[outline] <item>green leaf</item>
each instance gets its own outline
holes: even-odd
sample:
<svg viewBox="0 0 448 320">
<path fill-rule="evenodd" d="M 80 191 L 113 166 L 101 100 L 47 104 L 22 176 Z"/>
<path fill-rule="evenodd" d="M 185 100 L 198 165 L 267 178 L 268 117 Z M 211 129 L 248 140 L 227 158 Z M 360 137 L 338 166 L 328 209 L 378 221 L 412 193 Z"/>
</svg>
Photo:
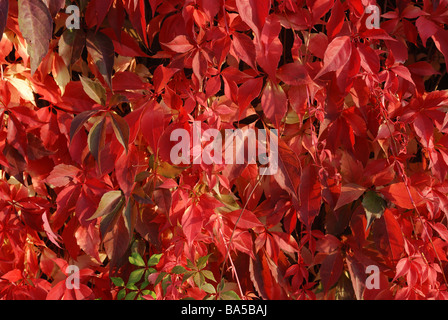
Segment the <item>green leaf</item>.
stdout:
<svg viewBox="0 0 448 320">
<path fill-rule="evenodd" d="M 83 87 L 83 89 L 88 96 L 97 103 L 104 106 L 106 102 L 107 97 L 105 88 L 103 87 L 99 81 L 92 80 L 88 78 L 81 75 L 80 78 L 81 83 Z"/>
<path fill-rule="evenodd" d="M 138 269 L 133 271 L 132 271 L 129 277 L 128 282 L 129 283 L 136 283 L 140 281 L 145 271 L 145 269 Z"/>
<path fill-rule="evenodd" d="M 92 116 L 99 112 L 98 110 L 88 110 L 79 114 L 75 117 L 71 123 L 70 130 L 70 140 L 71 142 L 73 138 L 76 134 Z"/>
<path fill-rule="evenodd" d="M 146 171 L 143 171 L 139 173 L 135 176 L 134 181 L 135 182 L 142 182 L 142 181 L 150 176 L 150 172 Z"/>
<path fill-rule="evenodd" d="M 182 266 L 175 266 L 172 270 L 171 272 L 175 274 L 182 274 L 186 272 L 186 269 Z"/>
<path fill-rule="evenodd" d="M 163 254 L 153 254 L 148 261 L 147 265 L 150 266 L 154 266 L 158 264 L 162 255 Z"/>
<path fill-rule="evenodd" d="M 166 272 L 161 272 L 158 276 L 154 284 L 154 286 L 155 286 L 161 282 L 167 274 Z"/>
<path fill-rule="evenodd" d="M 197 272 L 195 271 L 189 271 L 185 272 L 185 273 L 183 277 L 182 282 L 183 284 L 186 281 Z"/>
<path fill-rule="evenodd" d="M 142 293 L 141 294 L 145 296 L 147 295 L 151 295 L 155 300 L 157 297 L 154 291 L 148 290 L 144 290 L 140 292 Z"/>
<path fill-rule="evenodd" d="M 216 281 L 212 272 L 208 270 L 202 270 L 201 272 L 204 276 L 206 278 L 215 282 L 216 282 Z"/>
<path fill-rule="evenodd" d="M 149 281 L 145 280 L 140 286 L 140 290 L 146 289 L 145 288 L 149 285 L 150 285 Z"/>
<path fill-rule="evenodd" d="M 114 60 L 114 46 L 112 41 L 109 37 L 102 33 L 98 31 L 98 32 L 89 31 L 86 38 L 87 50 L 92 58 L 94 63 L 98 69 L 104 80 L 111 89 L 112 89 L 111 79 L 113 70 Z"/>
<path fill-rule="evenodd" d="M 133 283 L 128 281 L 128 284 L 126 286 L 127 289 L 132 290 L 138 290 L 138 287 Z"/>
<path fill-rule="evenodd" d="M 196 267 L 187 257 L 187 267 L 190 269 L 195 269 Z"/>
<path fill-rule="evenodd" d="M 122 209 L 122 204 L 119 204 L 113 211 L 108 214 L 103 216 L 100 223 L 100 234 L 105 235 L 112 230 L 113 227 L 117 222 L 120 216 L 120 212 Z"/>
<path fill-rule="evenodd" d="M 133 291 L 129 293 L 128 293 L 125 298 L 125 300 L 134 300 L 138 293 L 137 291 Z"/>
<path fill-rule="evenodd" d="M 115 191 L 110 191 L 104 194 L 103 195 L 101 199 L 97 209 L 93 215 L 88 219 L 86 220 L 89 221 L 95 219 L 108 214 L 117 212 L 122 207 L 123 201 L 123 197 L 121 191 L 117 190 L 113 190 Z"/>
<path fill-rule="evenodd" d="M 224 279 L 221 279 L 221 281 L 218 285 L 217 287 L 218 291 L 222 291 L 224 288 L 225 284 Z"/>
<path fill-rule="evenodd" d="M 370 190 L 365 193 L 363 198 L 362 203 L 366 213 L 367 222 L 366 231 L 375 219 L 380 219 L 383 214 L 386 207 L 386 203 L 384 199 L 379 196 L 376 192 Z"/>
<path fill-rule="evenodd" d="M 126 120 L 119 116 L 113 113 L 108 113 L 111 117 L 112 121 L 112 125 L 115 135 L 120 143 L 124 148 L 127 154 L 128 150 L 129 138 L 130 131 L 129 126 Z"/>
<path fill-rule="evenodd" d="M 90 151 L 95 159 L 98 163 L 98 166 L 101 167 L 100 164 L 100 154 L 104 147 L 105 143 L 105 136 L 106 132 L 105 127 L 105 118 L 103 117 L 94 124 L 89 133 L 88 138 L 88 146 Z"/>
<path fill-rule="evenodd" d="M 120 290 L 117 295 L 117 300 L 122 300 L 126 295 L 126 289 L 124 288 Z"/>
<path fill-rule="evenodd" d="M 208 260 L 211 255 L 211 254 L 199 258 L 197 263 L 197 267 L 199 270 L 205 267 Z"/>
<path fill-rule="evenodd" d="M 221 295 L 222 299 L 225 300 L 241 300 L 237 293 L 233 292 L 235 291 L 229 290 L 231 291 L 222 292 Z"/>
<path fill-rule="evenodd" d="M 41 0 L 18 0 L 18 21 L 20 30 L 27 43 L 27 48 L 30 58 L 31 74 L 33 75 L 48 52 L 51 38 L 52 40 L 53 30 L 53 20 L 49 10 L 45 3 Z"/>
<path fill-rule="evenodd" d="M 214 286 L 209 283 L 204 283 L 200 288 L 206 292 L 211 294 L 215 294 L 216 292 L 216 291 L 214 287 Z"/>
<path fill-rule="evenodd" d="M 129 238 L 132 238 L 132 236 L 135 226 L 135 224 L 137 220 L 137 214 L 138 214 L 136 206 L 133 205 L 134 201 L 133 198 L 130 198 L 123 213 L 124 223 L 125 221 L 125 226 L 129 233 Z"/>
<path fill-rule="evenodd" d="M 129 258 L 129 262 L 134 265 L 137 266 L 141 267 L 145 267 L 145 263 L 143 259 L 139 253 L 135 252 L 133 252 Z"/>
<path fill-rule="evenodd" d="M 198 287 L 202 287 L 202 286 L 205 282 L 205 277 L 201 274 L 203 273 L 197 272 L 196 273 L 193 277 L 193 279 L 195 283 Z"/>
<path fill-rule="evenodd" d="M 168 286 L 171 282 L 169 277 L 167 277 L 163 279 L 162 282 L 161 287 L 162 285 L 162 289 L 164 293 L 165 294 L 166 294 L 166 290 Z"/>
<path fill-rule="evenodd" d="M 125 285 L 124 280 L 122 278 L 116 277 L 111 277 L 111 281 L 113 282 L 115 286 L 120 287 L 124 287 Z"/>
</svg>

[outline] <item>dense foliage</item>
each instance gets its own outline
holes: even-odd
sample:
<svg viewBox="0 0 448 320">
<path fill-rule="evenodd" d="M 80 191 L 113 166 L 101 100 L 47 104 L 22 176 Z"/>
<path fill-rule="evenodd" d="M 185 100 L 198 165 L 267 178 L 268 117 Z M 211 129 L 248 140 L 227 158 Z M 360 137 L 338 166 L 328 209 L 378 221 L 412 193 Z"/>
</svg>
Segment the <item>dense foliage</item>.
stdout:
<svg viewBox="0 0 448 320">
<path fill-rule="evenodd" d="M 10 299 L 250 299 L 448 299 L 447 280 L 448 216 L 448 92 L 443 90 L 448 56 L 448 1 L 292 0 L 0 0 L 0 266 L 0 299 Z M 255 128 L 278 132 L 278 172 L 273 175 L 259 175 L 260 163 L 174 165 L 170 158 L 172 131 L 181 128 L 192 131 L 193 121 L 201 122 L 201 129 Z M 382 14 L 380 28 L 368 28 L 367 5 L 376 5 Z M 74 289 L 66 285 L 70 266 L 77 266 L 80 285 Z M 378 287 L 368 287 L 369 265 L 380 270 Z M 69 5 L 76 5 L 80 13 L 79 28 L 67 28 L 69 20 L 76 21 L 76 11 L 65 11 Z"/>
</svg>

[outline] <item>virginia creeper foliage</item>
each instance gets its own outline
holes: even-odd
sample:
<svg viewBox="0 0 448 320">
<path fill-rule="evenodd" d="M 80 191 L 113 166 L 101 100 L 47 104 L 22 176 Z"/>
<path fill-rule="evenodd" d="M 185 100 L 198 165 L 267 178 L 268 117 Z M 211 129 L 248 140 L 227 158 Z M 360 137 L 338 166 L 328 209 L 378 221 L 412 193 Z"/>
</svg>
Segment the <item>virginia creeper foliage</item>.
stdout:
<svg viewBox="0 0 448 320">
<path fill-rule="evenodd" d="M 0 0 L 0 299 L 240 299 L 448 299 L 448 180 L 448 93 L 445 89 L 448 52 L 448 0 L 421 1 L 325 0 Z M 278 172 L 273 175 L 259 175 L 260 164 L 172 164 L 170 133 L 179 128 L 192 130 L 193 121 L 200 121 L 202 129 L 258 128 L 278 132 Z M 381 12 L 380 28 L 367 28 L 368 5 L 376 5 Z M 68 5 L 76 5 L 80 13 L 79 29 L 68 29 L 66 22 L 73 17 L 65 10 Z M 67 288 L 68 266 L 78 266 L 79 288 Z M 368 266 L 379 267 L 378 287 L 366 286 Z"/>
</svg>

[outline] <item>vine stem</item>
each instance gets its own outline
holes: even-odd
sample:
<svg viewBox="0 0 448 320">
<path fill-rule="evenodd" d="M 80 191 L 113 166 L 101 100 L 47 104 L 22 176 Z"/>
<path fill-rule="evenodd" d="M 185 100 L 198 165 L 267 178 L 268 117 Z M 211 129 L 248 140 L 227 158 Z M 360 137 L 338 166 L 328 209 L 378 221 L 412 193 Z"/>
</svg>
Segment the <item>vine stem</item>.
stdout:
<svg viewBox="0 0 448 320">
<path fill-rule="evenodd" d="M 232 272 L 237 282 L 238 287 L 240 292 L 240 294 L 243 300 L 245 300 L 244 294 L 243 293 L 242 288 L 240 283 L 238 274 L 233 262 L 232 258 L 230 256 L 229 258 L 232 268 Z M 225 244 L 225 240 L 224 235 L 221 228 L 220 229 L 220 233 L 223 239 L 223 240 Z M 226 247 L 227 253 L 229 250 L 227 244 Z M 222 278 L 222 273 L 221 275 L 221 280 Z"/>
<path fill-rule="evenodd" d="M 242 216 L 242 215 L 246 208 L 250 199 L 261 181 L 261 178 L 259 177 L 257 182 L 248 197 L 246 202 L 241 211 L 236 221 L 227 245 L 223 234 L 222 233 L 222 229 L 220 229 L 221 235 L 223 238 L 224 244 L 226 244 L 226 253 L 221 270 L 220 281 L 222 280 L 226 263 L 229 258 L 230 254 L 230 248 L 234 235 L 237 225 Z M 236 270 L 236 269 L 231 258 L 230 257 L 230 261 L 232 266 L 233 272 L 240 290 L 242 298 L 244 299 L 244 296 L 242 290 Z"/>
<path fill-rule="evenodd" d="M 391 129 L 387 124 L 387 127 L 392 138 L 392 142 L 394 147 L 394 149 L 391 148 L 392 154 L 394 158 L 394 165 L 398 168 L 399 174 L 405 186 L 408 195 L 410 199 L 419 220 L 423 228 L 425 233 L 429 240 L 439 264 L 444 281 L 445 284 L 448 288 L 448 282 L 444 271 L 442 262 L 437 252 L 437 251 L 421 215 L 411 193 L 410 188 L 408 184 L 409 180 L 403 171 L 403 168 L 397 162 L 398 157 L 396 153 L 398 153 L 398 147 L 394 139 L 393 140 Z M 382 104 L 380 104 L 380 110 L 384 119 L 389 123 L 390 121 L 386 114 Z M 430 264 L 426 259 L 422 252 L 419 250 L 420 254 L 421 254 L 428 265 Z"/>
</svg>

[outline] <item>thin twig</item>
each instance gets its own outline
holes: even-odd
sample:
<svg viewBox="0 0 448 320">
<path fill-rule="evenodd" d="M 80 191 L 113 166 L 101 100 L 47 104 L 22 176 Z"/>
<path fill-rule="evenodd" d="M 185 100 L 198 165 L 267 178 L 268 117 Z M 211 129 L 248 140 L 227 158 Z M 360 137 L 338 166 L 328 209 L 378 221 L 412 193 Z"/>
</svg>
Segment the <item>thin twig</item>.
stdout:
<svg viewBox="0 0 448 320">
<path fill-rule="evenodd" d="M 421 223 L 425 233 L 428 238 L 431 245 L 433 249 L 439 265 L 441 270 L 445 285 L 448 287 L 448 282 L 443 269 L 443 265 L 441 260 L 438 254 L 434 244 L 428 231 L 426 225 L 423 220 L 414 200 L 411 193 L 410 188 L 408 184 L 408 179 L 399 164 L 397 164 L 398 155 L 394 153 L 398 153 L 398 147 L 395 141 L 392 136 L 392 133 L 388 124 L 387 127 L 390 133 L 395 150 L 391 149 L 395 164 L 398 169 L 400 177 L 402 179 L 409 197 L 417 215 L 417 216 Z M 384 110 L 380 104 L 380 110 L 383 116 L 386 121 L 391 122 Z M 426 259 L 422 252 L 419 250 L 420 253 L 428 265 L 430 264 Z"/>
<path fill-rule="evenodd" d="M 226 253 L 221 270 L 221 273 L 220 280 L 222 280 L 224 272 L 225 265 L 229 256 L 230 252 L 230 248 L 236 228 L 238 223 L 242 216 L 242 215 L 246 208 L 249 202 L 249 200 L 252 196 L 261 180 L 260 176 L 259 178 L 258 176 L 258 181 L 255 185 L 253 189 L 248 197 L 246 202 L 242 209 L 238 218 L 235 224 L 228 242 L 228 245 L 226 245 Z M 233 266 L 233 262 L 231 262 L 233 268 L 235 271 L 235 267 Z M 223 236 L 224 245 L 226 242 Z M 237 281 L 239 285 L 239 281 L 237 277 Z M 241 293 L 242 295 L 242 290 Z"/>
</svg>

